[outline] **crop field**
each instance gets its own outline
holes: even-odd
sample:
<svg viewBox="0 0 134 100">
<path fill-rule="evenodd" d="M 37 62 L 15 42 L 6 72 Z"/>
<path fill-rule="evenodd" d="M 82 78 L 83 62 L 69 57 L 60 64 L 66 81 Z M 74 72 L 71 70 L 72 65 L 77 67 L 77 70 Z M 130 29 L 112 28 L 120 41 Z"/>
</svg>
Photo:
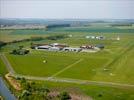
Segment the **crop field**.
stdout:
<svg viewBox="0 0 134 100">
<path fill-rule="evenodd" d="M 70 28 L 66 27 L 68 28 L 54 29 L 56 32 L 57 30 L 63 32 L 61 31 L 68 32 L 90 32 L 95 33 L 100 32 L 107 33 L 111 33 L 115 32 L 116 33 L 133 33 L 134 31 L 134 29 L 129 29 L 125 28 L 127 29 L 124 28 L 122 29 L 114 27 L 102 27 L 98 26 L 100 27 L 96 26 L 93 26 L 89 27 L 77 27 L 79 28 L 74 27 Z"/>
</svg>

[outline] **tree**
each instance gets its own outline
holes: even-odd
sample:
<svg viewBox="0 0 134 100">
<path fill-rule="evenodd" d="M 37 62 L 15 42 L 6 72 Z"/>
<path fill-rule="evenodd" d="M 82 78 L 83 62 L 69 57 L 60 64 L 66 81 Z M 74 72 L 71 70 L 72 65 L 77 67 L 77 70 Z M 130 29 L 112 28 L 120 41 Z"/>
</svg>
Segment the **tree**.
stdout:
<svg viewBox="0 0 134 100">
<path fill-rule="evenodd" d="M 17 50 L 15 48 L 12 52 L 12 54 L 17 54 Z"/>
<path fill-rule="evenodd" d="M 49 40 L 57 40 L 67 38 L 67 36 L 63 34 L 64 35 L 56 35 L 45 37 Z"/>
<path fill-rule="evenodd" d="M 0 50 L 4 45 L 5 47 L 6 43 L 2 41 L 0 41 Z"/>
<path fill-rule="evenodd" d="M 26 90 L 23 90 L 20 96 L 19 95 L 19 99 L 25 100 L 29 100 L 29 96 L 31 95 L 30 91 Z"/>
<path fill-rule="evenodd" d="M 24 46 L 22 45 L 18 47 L 20 48 L 19 49 L 21 50 Z"/>
<path fill-rule="evenodd" d="M 59 97 L 60 100 L 67 100 L 71 99 L 71 97 L 68 92 L 63 91 L 63 92 L 60 93 L 58 97 Z"/>
<path fill-rule="evenodd" d="M 29 50 L 26 50 L 25 49 L 24 54 L 28 54 L 29 52 Z"/>
<path fill-rule="evenodd" d="M 44 39 L 43 37 L 31 37 L 31 39 L 29 40 L 34 41 L 40 41 Z"/>
</svg>

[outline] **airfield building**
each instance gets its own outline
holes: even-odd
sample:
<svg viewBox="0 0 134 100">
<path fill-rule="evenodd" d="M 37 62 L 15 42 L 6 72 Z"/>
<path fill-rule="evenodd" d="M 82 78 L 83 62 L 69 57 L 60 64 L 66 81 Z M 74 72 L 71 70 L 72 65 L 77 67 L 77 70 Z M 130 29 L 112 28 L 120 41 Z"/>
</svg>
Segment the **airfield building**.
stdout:
<svg viewBox="0 0 134 100">
<path fill-rule="evenodd" d="M 93 39 L 102 40 L 106 38 L 103 36 L 87 36 L 84 38 L 89 39 Z"/>
<path fill-rule="evenodd" d="M 47 50 L 52 47 L 48 45 L 44 45 L 42 46 L 38 46 L 34 48 L 37 49 L 42 49 Z"/>
<path fill-rule="evenodd" d="M 80 48 L 85 49 L 94 49 L 94 46 L 90 45 L 83 45 L 81 46 L 80 47 Z"/>
<path fill-rule="evenodd" d="M 100 49 L 105 48 L 103 47 L 105 46 L 100 44 L 95 46 L 91 45 L 83 45 L 79 47 L 69 47 L 68 45 L 56 43 L 52 43 L 52 44 L 41 45 L 37 45 L 34 49 L 37 49 L 51 51 L 64 51 L 68 52 L 66 51 L 70 52 L 68 51 L 77 52 L 83 51 L 87 52 L 91 51 L 89 52 L 93 51 L 91 52 L 95 51 L 98 51 Z"/>
<path fill-rule="evenodd" d="M 104 49 L 105 46 L 102 44 L 98 44 L 94 47 L 96 47 L 100 49 Z"/>
<path fill-rule="evenodd" d="M 51 47 L 47 50 L 52 51 L 61 51 L 62 49 L 63 48 L 55 47 Z"/>
<path fill-rule="evenodd" d="M 67 47 L 63 48 L 63 51 L 72 51 L 79 52 L 83 49 L 79 48 Z"/>
</svg>

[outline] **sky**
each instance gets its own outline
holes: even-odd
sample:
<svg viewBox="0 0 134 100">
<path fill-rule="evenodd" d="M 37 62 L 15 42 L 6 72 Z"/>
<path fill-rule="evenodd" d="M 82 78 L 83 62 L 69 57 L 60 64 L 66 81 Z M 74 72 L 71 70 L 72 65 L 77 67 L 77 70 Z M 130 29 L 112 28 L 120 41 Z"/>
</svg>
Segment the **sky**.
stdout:
<svg viewBox="0 0 134 100">
<path fill-rule="evenodd" d="M 134 15 L 133 11 L 134 7 L 134 0 L 0 0 L 0 18 L 42 18 L 47 19 L 45 18 L 52 19 L 76 19 L 74 18 L 79 19 L 134 19 Z"/>
</svg>

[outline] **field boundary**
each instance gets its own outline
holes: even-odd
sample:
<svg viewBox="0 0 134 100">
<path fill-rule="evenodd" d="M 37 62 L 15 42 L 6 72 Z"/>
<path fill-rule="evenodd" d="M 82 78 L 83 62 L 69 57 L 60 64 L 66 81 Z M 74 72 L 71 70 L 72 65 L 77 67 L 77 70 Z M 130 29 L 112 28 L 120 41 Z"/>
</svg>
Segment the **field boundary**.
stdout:
<svg viewBox="0 0 134 100">
<path fill-rule="evenodd" d="M 2 60 L 6 66 L 11 75 L 15 77 L 23 77 L 29 80 L 36 80 L 45 81 L 60 82 L 70 83 L 81 84 L 89 85 L 89 84 L 93 85 L 104 86 L 108 86 L 121 88 L 124 87 L 132 89 L 134 88 L 134 85 L 132 84 L 118 83 L 110 82 L 96 81 L 82 80 L 77 79 L 65 78 L 61 78 L 53 77 L 55 78 L 51 77 L 52 78 L 48 77 L 41 77 L 33 76 L 23 75 L 15 73 L 15 72 L 10 63 L 4 54 L 0 54 L 0 56 Z M 74 63 L 78 63 L 83 59 L 81 59 L 76 62 Z M 66 70 L 65 68 L 64 70 Z"/>
<path fill-rule="evenodd" d="M 118 83 L 109 82 L 97 81 L 81 80 L 77 79 L 65 78 L 60 78 L 56 77 L 52 78 L 48 77 L 40 77 L 34 76 L 36 77 L 32 76 L 18 74 L 15 74 L 11 76 L 18 77 L 22 77 L 27 79 L 30 80 L 45 81 L 57 82 L 66 83 L 71 83 L 78 84 L 89 85 L 104 86 L 116 87 L 121 88 L 127 88 L 134 89 L 134 85 L 130 84 Z"/>
</svg>

